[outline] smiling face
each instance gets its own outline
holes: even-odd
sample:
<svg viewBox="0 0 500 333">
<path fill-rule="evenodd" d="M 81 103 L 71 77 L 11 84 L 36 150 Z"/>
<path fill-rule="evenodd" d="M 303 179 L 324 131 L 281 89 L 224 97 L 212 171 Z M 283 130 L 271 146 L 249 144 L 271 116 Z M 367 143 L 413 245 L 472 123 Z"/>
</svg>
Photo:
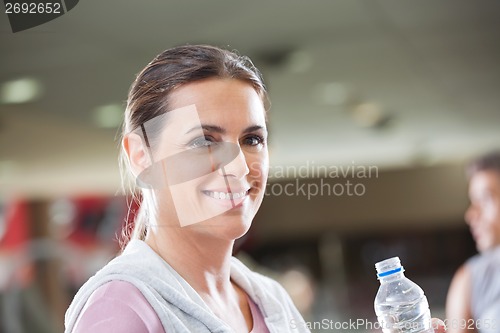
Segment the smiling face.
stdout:
<svg viewBox="0 0 500 333">
<path fill-rule="evenodd" d="M 469 186 L 469 195 L 471 203 L 465 215 L 465 219 L 469 225 L 477 247 L 479 252 L 484 252 L 500 244 L 500 173 L 488 170 L 486 171 L 480 171 L 474 174 L 471 178 Z"/>
<path fill-rule="evenodd" d="M 242 236 L 248 229 L 262 201 L 267 180 L 268 166 L 267 135 L 265 111 L 262 100 L 251 85 L 242 81 L 229 79 L 209 79 L 184 85 L 176 89 L 170 96 L 169 108 L 173 110 L 166 114 L 165 124 L 161 134 L 152 147 L 154 161 L 159 170 L 163 170 L 166 177 L 166 186 L 156 186 L 155 193 L 159 217 L 157 224 L 166 223 L 170 225 L 200 227 L 215 226 L 231 232 L 226 236 L 237 238 Z"/>
</svg>

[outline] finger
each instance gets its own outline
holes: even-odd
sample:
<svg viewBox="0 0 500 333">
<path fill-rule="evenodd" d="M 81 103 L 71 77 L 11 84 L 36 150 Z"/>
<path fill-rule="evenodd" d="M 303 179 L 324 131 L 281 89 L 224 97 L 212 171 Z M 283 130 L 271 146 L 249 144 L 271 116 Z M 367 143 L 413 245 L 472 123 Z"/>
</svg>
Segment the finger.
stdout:
<svg viewBox="0 0 500 333">
<path fill-rule="evenodd" d="M 434 333 L 444 333 L 446 332 L 446 328 L 445 323 L 441 320 L 437 318 L 432 318 L 432 326 L 434 330 Z"/>
</svg>

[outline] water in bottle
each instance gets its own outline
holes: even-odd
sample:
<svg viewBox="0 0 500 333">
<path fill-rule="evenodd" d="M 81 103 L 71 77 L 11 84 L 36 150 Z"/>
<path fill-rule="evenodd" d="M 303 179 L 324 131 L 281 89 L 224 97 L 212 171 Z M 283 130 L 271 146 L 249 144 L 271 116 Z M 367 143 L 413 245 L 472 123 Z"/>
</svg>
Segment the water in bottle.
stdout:
<svg viewBox="0 0 500 333">
<path fill-rule="evenodd" d="M 405 277 L 404 270 L 398 257 L 395 257 L 379 262 L 375 265 L 378 278 L 381 284 L 376 296 L 374 304 L 376 314 L 380 325 L 384 333 L 415 333 L 420 332 L 430 333 L 434 332 L 431 323 L 431 317 L 427 299 L 422 289 L 412 281 Z"/>
</svg>

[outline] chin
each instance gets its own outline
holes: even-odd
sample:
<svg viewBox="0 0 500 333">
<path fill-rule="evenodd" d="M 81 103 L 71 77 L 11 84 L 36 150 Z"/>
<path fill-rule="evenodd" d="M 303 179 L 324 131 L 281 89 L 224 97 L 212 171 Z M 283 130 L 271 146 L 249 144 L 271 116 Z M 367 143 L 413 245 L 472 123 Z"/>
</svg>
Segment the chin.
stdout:
<svg viewBox="0 0 500 333">
<path fill-rule="evenodd" d="M 479 253 L 483 253 L 488 251 L 492 249 L 492 246 L 487 244 L 478 244 L 477 247 L 477 249 Z"/>
<path fill-rule="evenodd" d="M 249 230 L 251 226 L 251 222 L 243 220 L 240 218 L 227 218 L 225 219 L 222 217 L 223 222 L 220 226 L 221 236 L 226 239 L 235 240 L 240 238 L 244 236 Z"/>
<path fill-rule="evenodd" d="M 247 233 L 250 228 L 251 224 L 251 220 L 246 219 L 241 216 L 226 216 L 227 213 L 192 225 L 187 227 L 197 229 L 204 233 L 212 235 L 214 237 L 223 239 L 228 240 L 234 240 L 238 239 L 242 237 Z"/>
</svg>

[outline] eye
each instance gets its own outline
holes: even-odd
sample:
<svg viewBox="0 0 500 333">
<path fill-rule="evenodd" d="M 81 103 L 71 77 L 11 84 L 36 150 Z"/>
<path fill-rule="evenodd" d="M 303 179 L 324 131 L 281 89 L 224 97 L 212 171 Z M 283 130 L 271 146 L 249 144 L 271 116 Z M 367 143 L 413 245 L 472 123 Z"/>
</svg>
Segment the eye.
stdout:
<svg viewBox="0 0 500 333">
<path fill-rule="evenodd" d="M 251 147 L 254 149 L 259 149 L 259 150 L 263 147 L 265 143 L 265 139 L 262 136 L 258 135 L 250 135 L 244 138 L 242 143 L 247 146 Z"/>
<path fill-rule="evenodd" d="M 203 137 L 199 137 L 193 140 L 189 143 L 189 147 L 193 149 L 198 148 L 207 147 L 216 144 L 216 142 L 214 138 L 209 136 L 205 136 Z"/>
</svg>

